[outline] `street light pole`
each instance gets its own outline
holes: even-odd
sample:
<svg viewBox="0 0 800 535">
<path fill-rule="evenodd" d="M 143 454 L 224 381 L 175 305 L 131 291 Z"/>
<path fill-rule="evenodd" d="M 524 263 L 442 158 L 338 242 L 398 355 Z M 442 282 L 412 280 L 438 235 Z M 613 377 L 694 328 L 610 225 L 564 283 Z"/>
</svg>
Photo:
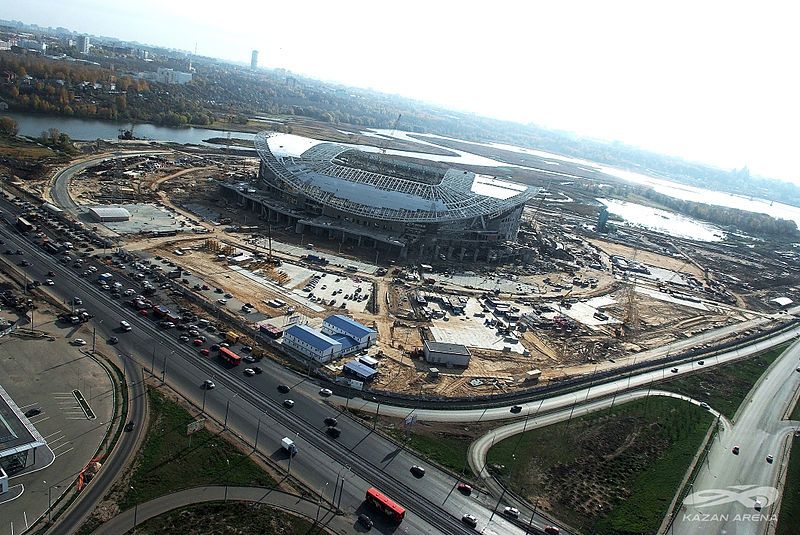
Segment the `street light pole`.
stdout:
<svg viewBox="0 0 800 535">
<path fill-rule="evenodd" d="M 261 424 L 261 417 L 260 415 L 258 420 L 257 427 L 257 428 L 254 445 L 254 451 L 258 450 L 257 449 Z"/>
<path fill-rule="evenodd" d="M 227 422 L 229 411 L 230 402 L 238 396 L 237 392 L 233 397 L 228 399 L 226 402 L 226 408 L 224 420 L 224 430 L 227 430 Z M 259 421 L 260 423 L 260 419 L 259 417 Z"/>
<path fill-rule="evenodd" d="M 136 531 L 137 523 L 138 503 L 138 499 L 135 504 L 134 510 L 133 525 L 133 530 L 134 534 Z M 133 492 L 135 490 L 134 487 L 130 486 L 130 488 Z"/>
</svg>

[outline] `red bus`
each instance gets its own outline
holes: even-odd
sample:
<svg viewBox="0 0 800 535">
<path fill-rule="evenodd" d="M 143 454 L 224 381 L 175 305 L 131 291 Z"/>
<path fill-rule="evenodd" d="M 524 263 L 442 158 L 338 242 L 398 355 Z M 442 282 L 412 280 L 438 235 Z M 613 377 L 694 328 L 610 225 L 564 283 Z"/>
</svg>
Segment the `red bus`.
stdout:
<svg viewBox="0 0 800 535">
<path fill-rule="evenodd" d="M 397 523 L 401 522 L 405 514 L 405 509 L 401 506 L 373 487 L 369 489 L 366 494 L 366 502 L 373 507 L 382 513 L 391 520 Z"/>
<path fill-rule="evenodd" d="M 228 349 L 229 348 L 221 347 L 219 351 L 219 355 L 225 362 L 234 366 L 241 364 L 241 357 Z"/>
</svg>

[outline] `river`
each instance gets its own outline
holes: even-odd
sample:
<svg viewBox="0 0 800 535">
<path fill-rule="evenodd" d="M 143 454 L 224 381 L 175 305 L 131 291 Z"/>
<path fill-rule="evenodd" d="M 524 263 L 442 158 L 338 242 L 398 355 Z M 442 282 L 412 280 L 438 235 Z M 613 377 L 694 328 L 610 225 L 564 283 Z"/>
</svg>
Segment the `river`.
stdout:
<svg viewBox="0 0 800 535">
<path fill-rule="evenodd" d="M 14 113 L 6 113 L 17 122 L 20 134 L 28 136 L 37 137 L 50 128 L 55 128 L 77 140 L 116 139 L 121 130 L 130 129 L 131 123 L 120 123 L 105 121 L 45 115 Z M 195 127 L 176 128 L 143 123 L 135 125 L 134 135 L 156 141 L 173 142 L 184 144 L 206 145 L 202 140 L 214 137 L 226 137 L 226 132 Z M 254 135 L 240 132 L 232 132 L 231 138 L 235 138 L 252 140 Z"/>
</svg>

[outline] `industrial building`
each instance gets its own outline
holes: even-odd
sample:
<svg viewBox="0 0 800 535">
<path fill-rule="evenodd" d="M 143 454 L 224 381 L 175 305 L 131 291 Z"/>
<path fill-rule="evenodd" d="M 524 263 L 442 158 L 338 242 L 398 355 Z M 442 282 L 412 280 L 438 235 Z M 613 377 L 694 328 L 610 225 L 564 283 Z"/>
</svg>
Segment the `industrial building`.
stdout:
<svg viewBox="0 0 800 535">
<path fill-rule="evenodd" d="M 470 360 L 470 354 L 469 350 L 466 346 L 458 344 L 437 342 L 425 340 L 423 351 L 426 362 L 430 364 L 443 364 L 447 366 L 457 366 L 468 367 Z"/>
<path fill-rule="evenodd" d="M 255 145 L 261 159 L 258 185 L 223 185 L 223 194 L 275 224 L 292 227 L 297 233 L 385 251 L 399 258 L 414 256 L 440 259 L 500 261 L 515 254 L 515 242 L 524 205 L 537 193 L 537 189 L 496 177 L 448 167 L 437 162 L 362 151 L 353 147 L 286 134 L 263 132 L 256 136 Z"/>
<path fill-rule="evenodd" d="M 288 347 L 294 349 L 307 357 L 309 357 L 321 363 L 327 362 L 341 354 L 342 348 L 342 344 L 336 340 L 305 325 L 294 325 L 285 330 L 283 337 L 283 344 Z"/>
<path fill-rule="evenodd" d="M 94 220 L 101 222 L 111 222 L 128 221 L 131 217 L 130 212 L 126 209 L 121 207 L 100 205 L 102 206 L 93 206 L 88 208 L 89 213 Z"/>
<path fill-rule="evenodd" d="M 45 440 L 25 416 L 4 389 L 0 385 L 0 469 L 10 476 L 23 470 L 36 462 L 36 453 L 37 449 L 46 445 Z"/>
</svg>

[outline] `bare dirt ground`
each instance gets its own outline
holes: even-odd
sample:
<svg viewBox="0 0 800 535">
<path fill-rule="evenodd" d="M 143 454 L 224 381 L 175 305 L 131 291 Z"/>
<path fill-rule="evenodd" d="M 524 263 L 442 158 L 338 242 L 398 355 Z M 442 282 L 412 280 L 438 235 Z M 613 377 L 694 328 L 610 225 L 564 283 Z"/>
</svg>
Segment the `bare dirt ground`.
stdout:
<svg viewBox="0 0 800 535">
<path fill-rule="evenodd" d="M 638 249 L 624 245 L 595 238 L 588 241 L 609 255 L 619 255 L 628 258 L 635 258 L 639 262 L 675 271 L 690 273 L 697 278 L 702 280 L 704 275 L 703 272 L 685 258 L 674 258 L 670 256 L 657 254 L 649 251 Z"/>
</svg>

